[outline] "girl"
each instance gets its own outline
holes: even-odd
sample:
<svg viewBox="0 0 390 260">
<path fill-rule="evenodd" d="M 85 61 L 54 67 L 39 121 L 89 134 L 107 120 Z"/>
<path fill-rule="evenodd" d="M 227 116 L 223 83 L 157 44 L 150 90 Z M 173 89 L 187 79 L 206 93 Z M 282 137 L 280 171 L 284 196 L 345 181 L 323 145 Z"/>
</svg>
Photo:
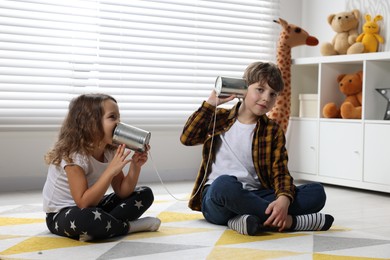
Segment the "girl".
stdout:
<svg viewBox="0 0 390 260">
<path fill-rule="evenodd" d="M 141 215 L 150 207 L 154 199 L 152 191 L 149 187 L 136 187 L 142 166 L 147 162 L 147 150 L 143 153 L 135 152 L 130 159 L 128 157 L 132 151 L 125 149 L 125 145 L 113 146 L 112 141 L 113 132 L 120 119 L 119 109 L 116 101 L 113 97 L 103 94 L 85 94 L 73 99 L 70 104 L 68 114 L 61 128 L 58 140 L 53 149 L 46 154 L 45 161 L 49 166 L 47 178 L 43 190 L 43 207 L 46 214 L 46 221 L 48 229 L 55 234 L 85 241 L 95 239 L 102 239 L 142 231 L 157 231 L 161 223 L 158 218 L 148 217 L 139 219 Z M 124 175 L 122 169 L 130 162 L 128 174 Z M 110 194 L 105 194 L 111 185 L 114 192 Z"/>
</svg>

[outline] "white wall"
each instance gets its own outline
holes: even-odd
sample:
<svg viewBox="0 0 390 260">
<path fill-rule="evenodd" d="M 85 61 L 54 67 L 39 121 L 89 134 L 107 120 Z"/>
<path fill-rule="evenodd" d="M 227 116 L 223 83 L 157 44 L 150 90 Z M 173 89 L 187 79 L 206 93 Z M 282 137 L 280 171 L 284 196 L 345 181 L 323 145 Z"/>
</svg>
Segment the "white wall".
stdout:
<svg viewBox="0 0 390 260">
<path fill-rule="evenodd" d="M 293 58 L 304 57 L 312 57 L 321 56 L 320 51 L 321 44 L 325 42 L 331 42 L 335 34 L 335 33 L 327 22 L 327 17 L 331 14 L 357 9 L 361 12 L 361 17 L 359 27 L 359 33 L 364 23 L 363 15 L 369 14 L 373 17 L 380 13 L 385 19 L 378 24 L 381 26 L 380 32 L 381 36 L 385 38 L 385 44 L 381 44 L 379 47 L 379 51 L 390 51 L 390 33 L 388 33 L 390 26 L 390 1 L 386 0 L 374 0 L 370 1 L 366 0 L 329 0 L 325 1 L 321 0 L 281 0 L 282 9 L 281 10 L 281 17 L 284 18 L 290 22 L 300 26 L 314 36 L 318 38 L 319 42 L 318 46 L 312 47 L 302 46 L 294 48 L 292 54 Z M 297 11 L 297 6 L 299 7 Z"/>
<path fill-rule="evenodd" d="M 35 131 L 27 132 L 15 131 L 13 132 L 0 132 L 0 142 L 1 146 L 0 153 L 1 162 L 0 167 L 0 192 L 41 189 L 46 177 L 47 167 L 44 163 L 43 156 L 46 152 L 53 144 L 58 133 L 54 131 L 42 132 Z M 169 130 L 152 131 L 151 143 L 151 158 L 144 167 L 140 178 L 140 182 L 160 182 L 156 173 L 155 166 L 163 181 L 194 180 L 200 164 L 201 146 L 187 147 L 181 144 L 179 140 L 181 129 Z"/>
<path fill-rule="evenodd" d="M 7 191 L 37 189 L 41 189 L 46 175 L 46 166 L 43 162 L 43 155 L 53 143 L 57 135 L 56 131 L 46 132 L 36 132 L 0 132 L 0 161 L 0 191 Z M 281 0 L 281 10 L 280 17 L 290 22 L 300 26 L 319 39 L 320 43 L 331 40 L 334 34 L 327 22 L 327 16 L 332 13 L 344 11 L 356 6 L 363 12 L 369 11 L 375 13 L 386 9 L 386 13 L 382 14 L 385 20 L 390 20 L 390 15 L 387 1 L 374 1 L 379 4 L 385 4 L 386 8 L 374 6 L 370 0 L 371 6 L 365 7 L 367 0 Z M 152 131 L 152 156 L 163 180 L 190 180 L 194 179 L 200 163 L 201 147 L 185 147 L 179 141 L 181 129 L 174 130 Z M 315 47 L 301 46 L 293 49 L 292 58 L 320 56 L 319 45 Z M 145 166 L 141 178 L 140 182 L 159 181 L 150 160 Z"/>
<path fill-rule="evenodd" d="M 320 51 L 319 47 L 323 41 L 331 41 L 334 35 L 334 33 L 327 22 L 327 18 L 329 14 L 340 12 L 346 10 L 346 4 L 347 0 L 329 0 L 325 1 L 321 0 L 281 0 L 281 10 L 280 17 L 293 24 L 299 26 L 318 39 L 320 43 L 316 46 L 300 46 L 292 49 L 292 58 L 305 57 L 311 57 L 320 56 Z"/>
</svg>

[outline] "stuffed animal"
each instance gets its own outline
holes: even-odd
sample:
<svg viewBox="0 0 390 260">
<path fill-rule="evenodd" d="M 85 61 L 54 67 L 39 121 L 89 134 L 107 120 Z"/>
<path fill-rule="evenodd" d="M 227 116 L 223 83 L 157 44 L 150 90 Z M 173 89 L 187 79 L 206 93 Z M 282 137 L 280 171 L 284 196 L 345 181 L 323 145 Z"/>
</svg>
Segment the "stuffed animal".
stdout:
<svg viewBox="0 0 390 260">
<path fill-rule="evenodd" d="M 349 74 L 342 74 L 337 77 L 337 81 L 339 84 L 339 90 L 346 96 L 339 109 L 335 103 L 327 103 L 323 108 L 323 114 L 325 118 L 332 118 L 355 119 L 361 119 L 362 103 L 362 86 L 363 72 L 359 70 L 358 72 Z"/>
<path fill-rule="evenodd" d="M 292 61 L 291 56 L 291 52 L 292 48 L 305 45 L 306 46 L 314 46 L 318 45 L 318 39 L 310 34 L 305 30 L 298 26 L 288 22 L 281 18 L 278 20 L 274 20 L 274 22 L 278 23 L 281 27 L 278 43 L 277 52 L 277 63 L 282 75 L 284 83 L 284 89 L 278 96 L 274 106 L 268 113 L 269 117 L 277 122 L 286 134 L 288 126 L 291 110 L 291 65 Z"/>
<path fill-rule="evenodd" d="M 322 44 L 320 51 L 323 56 L 337 55 L 350 54 L 363 53 L 364 47 L 362 43 L 356 42 L 356 38 L 358 37 L 358 29 L 360 13 L 356 8 L 352 12 L 341 12 L 336 14 L 332 14 L 328 16 L 328 22 L 332 28 L 336 33 L 331 43 L 327 42 Z"/>
<path fill-rule="evenodd" d="M 368 13 L 364 16 L 366 21 L 362 28 L 363 32 L 358 36 L 356 40 L 357 42 L 361 42 L 364 46 L 364 52 L 377 52 L 379 43 L 384 43 L 384 39 L 378 33 L 380 28 L 377 22 L 383 19 L 384 18 L 380 15 L 375 16 L 374 20 L 372 21 L 371 22 L 371 17 Z"/>
</svg>

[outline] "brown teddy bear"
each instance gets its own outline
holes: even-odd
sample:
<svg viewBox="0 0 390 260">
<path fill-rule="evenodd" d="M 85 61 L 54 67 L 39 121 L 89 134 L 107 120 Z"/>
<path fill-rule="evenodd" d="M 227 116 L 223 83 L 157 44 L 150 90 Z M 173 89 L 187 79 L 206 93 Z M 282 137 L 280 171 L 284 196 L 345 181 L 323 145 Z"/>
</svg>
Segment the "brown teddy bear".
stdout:
<svg viewBox="0 0 390 260">
<path fill-rule="evenodd" d="M 361 119 L 362 105 L 362 88 L 363 72 L 359 70 L 358 72 L 349 74 L 342 74 L 338 76 L 337 81 L 339 84 L 339 89 L 346 97 L 340 107 L 339 109 L 335 103 L 327 103 L 323 108 L 323 114 L 325 118 L 332 118 L 355 119 Z"/>
<path fill-rule="evenodd" d="M 358 33 L 359 18 L 360 14 L 359 10 L 355 9 L 350 12 L 341 12 L 336 14 L 332 14 L 328 16 L 328 22 L 332 28 L 336 33 L 331 43 L 327 42 L 322 44 L 320 51 L 323 56 L 338 55 L 349 54 L 364 53 L 364 47 L 362 43 L 356 41 L 359 34 Z"/>
</svg>

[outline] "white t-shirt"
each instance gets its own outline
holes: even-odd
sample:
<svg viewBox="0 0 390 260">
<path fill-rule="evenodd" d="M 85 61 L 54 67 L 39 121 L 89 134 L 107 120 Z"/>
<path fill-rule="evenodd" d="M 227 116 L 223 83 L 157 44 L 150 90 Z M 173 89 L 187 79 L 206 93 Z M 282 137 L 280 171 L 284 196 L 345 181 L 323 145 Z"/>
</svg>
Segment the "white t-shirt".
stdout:
<svg viewBox="0 0 390 260">
<path fill-rule="evenodd" d="M 55 213 L 63 208 L 71 206 L 77 206 L 71 194 L 66 173 L 64 169 L 66 165 L 79 165 L 84 171 L 89 188 L 95 183 L 106 168 L 107 168 L 108 164 L 112 159 L 114 155 L 114 151 L 106 151 L 104 154 L 104 162 L 97 161 L 96 159 L 91 156 L 76 154 L 72 156 L 73 163 L 68 163 L 63 160 L 59 166 L 51 164 L 49 166 L 47 178 L 43 190 L 43 208 L 46 213 Z"/>
<path fill-rule="evenodd" d="M 256 124 L 244 124 L 236 120 L 230 129 L 226 132 L 220 135 L 220 138 L 217 138 L 215 143 L 216 147 L 216 155 L 215 160 L 212 164 L 211 172 L 206 183 L 206 184 L 210 184 L 218 177 L 222 175 L 227 175 L 236 176 L 239 181 L 243 183 L 243 188 L 249 190 L 255 190 L 260 189 L 261 184 L 260 183 L 253 164 L 252 153 L 252 147 L 253 135 Z"/>
</svg>

